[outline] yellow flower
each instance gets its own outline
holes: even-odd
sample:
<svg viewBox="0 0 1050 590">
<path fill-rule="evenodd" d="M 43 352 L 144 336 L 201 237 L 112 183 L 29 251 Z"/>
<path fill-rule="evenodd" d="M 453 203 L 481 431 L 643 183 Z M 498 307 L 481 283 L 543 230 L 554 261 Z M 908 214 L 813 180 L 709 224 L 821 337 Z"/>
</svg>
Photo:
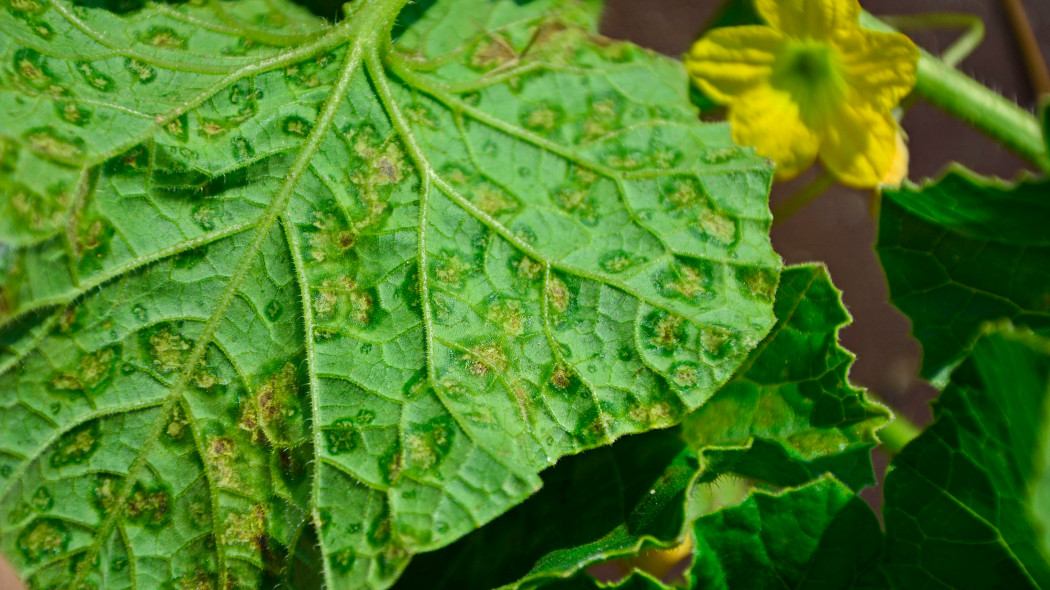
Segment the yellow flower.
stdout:
<svg viewBox="0 0 1050 590">
<path fill-rule="evenodd" d="M 758 153 L 777 162 L 777 180 L 789 180 L 810 166 L 818 156 L 823 165 L 844 184 L 863 188 L 899 182 L 908 155 L 891 110 L 912 90 L 916 79 L 918 48 L 903 34 L 876 32 L 859 26 L 860 6 L 857 0 L 754 0 L 754 6 L 769 26 L 744 26 L 715 29 L 694 45 L 686 59 L 687 69 L 702 91 L 717 102 L 727 105 L 735 142 L 756 147 Z"/>
</svg>

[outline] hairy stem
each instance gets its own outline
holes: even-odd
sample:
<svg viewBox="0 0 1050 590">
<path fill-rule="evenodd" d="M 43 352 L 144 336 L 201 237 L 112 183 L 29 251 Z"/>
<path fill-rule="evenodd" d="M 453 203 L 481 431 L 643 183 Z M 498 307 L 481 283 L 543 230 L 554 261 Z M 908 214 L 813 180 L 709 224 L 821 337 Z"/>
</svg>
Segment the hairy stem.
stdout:
<svg viewBox="0 0 1050 590">
<path fill-rule="evenodd" d="M 352 24 L 346 28 L 351 38 L 358 37 L 367 37 L 373 42 L 364 44 L 379 47 L 385 47 L 390 41 L 390 34 L 402 9 L 411 0 L 359 0 L 344 5 L 344 21 L 348 21 Z"/>
</svg>

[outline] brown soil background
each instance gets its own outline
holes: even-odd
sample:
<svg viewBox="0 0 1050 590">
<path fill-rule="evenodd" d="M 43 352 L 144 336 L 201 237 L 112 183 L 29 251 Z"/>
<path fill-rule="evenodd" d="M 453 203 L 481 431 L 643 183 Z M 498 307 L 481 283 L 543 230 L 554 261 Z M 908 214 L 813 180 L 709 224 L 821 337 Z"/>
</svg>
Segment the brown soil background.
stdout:
<svg viewBox="0 0 1050 590">
<path fill-rule="evenodd" d="M 902 414 L 923 425 L 930 419 L 928 402 L 936 393 L 916 376 L 921 353 L 917 344 L 910 336 L 910 323 L 888 303 L 885 281 L 872 247 L 875 239 L 875 223 L 869 212 L 869 194 L 836 186 L 811 206 L 773 230 L 773 244 L 787 264 L 814 261 L 825 262 L 855 322 L 842 332 L 841 340 L 858 358 L 850 377 L 858 384 L 872 389 Z M 979 15 L 988 27 L 985 42 L 959 68 L 1029 109 L 1037 100 L 1028 80 L 1000 0 L 861 0 L 863 7 L 874 14 L 911 14 L 938 11 L 956 11 Z M 935 176 L 951 161 L 957 161 L 981 173 L 1011 178 L 1027 167 L 1020 159 L 967 126 L 921 102 L 902 121 L 910 140 L 912 181 Z M 671 56 L 683 55 L 718 5 L 717 0 L 608 0 L 601 31 L 612 38 L 626 39 Z M 1044 55 L 1050 56 L 1050 3 L 1045 0 L 1022 0 Z M 946 47 L 956 35 L 952 32 L 910 34 L 921 46 L 935 53 Z M 20 586 L 9 568 L 0 559 L 0 590 L 17 590 Z M 771 200 L 774 205 L 797 189 L 808 177 L 775 188 Z M 872 488 L 862 494 L 875 506 L 881 504 L 880 488 Z M 885 457 L 876 455 L 877 471 L 884 471 Z"/>
</svg>

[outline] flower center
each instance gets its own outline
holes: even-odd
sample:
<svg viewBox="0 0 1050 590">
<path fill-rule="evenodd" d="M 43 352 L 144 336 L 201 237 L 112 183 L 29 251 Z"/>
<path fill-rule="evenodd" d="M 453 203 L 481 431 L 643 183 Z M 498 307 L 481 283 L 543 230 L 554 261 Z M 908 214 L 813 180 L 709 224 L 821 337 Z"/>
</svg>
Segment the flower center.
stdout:
<svg viewBox="0 0 1050 590">
<path fill-rule="evenodd" d="M 835 73 L 833 58 L 830 48 L 822 45 L 813 44 L 796 48 L 792 51 L 788 51 L 786 57 L 787 61 L 786 66 L 790 71 L 791 75 L 807 81 L 811 84 L 820 84 L 829 80 Z"/>
<path fill-rule="evenodd" d="M 817 121 L 830 109 L 834 108 L 845 99 L 848 89 L 835 48 L 826 43 L 809 40 L 790 41 L 778 58 L 774 70 L 771 82 L 776 88 L 787 91 L 799 106 L 803 119 L 810 123 Z"/>
</svg>

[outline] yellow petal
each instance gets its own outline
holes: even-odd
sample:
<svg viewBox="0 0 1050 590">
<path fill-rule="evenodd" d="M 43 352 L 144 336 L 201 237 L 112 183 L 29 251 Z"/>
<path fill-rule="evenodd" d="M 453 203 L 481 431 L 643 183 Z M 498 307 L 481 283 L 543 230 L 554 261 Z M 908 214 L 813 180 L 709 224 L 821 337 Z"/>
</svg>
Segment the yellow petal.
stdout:
<svg viewBox="0 0 1050 590">
<path fill-rule="evenodd" d="M 839 52 L 839 61 L 848 84 L 855 89 L 860 97 L 872 103 L 878 111 L 888 111 L 897 105 L 915 86 L 919 50 L 910 39 L 900 33 L 885 33 L 859 29 L 855 33 L 839 36 L 833 42 Z"/>
<path fill-rule="evenodd" d="M 820 149 L 820 158 L 825 167 L 843 184 L 859 188 L 870 188 L 879 185 L 890 170 L 897 152 L 897 140 L 898 130 L 896 122 L 889 112 L 879 112 L 867 105 L 850 101 L 828 114 L 823 144 Z"/>
<path fill-rule="evenodd" d="M 896 152 L 890 168 L 880 182 L 880 186 L 896 187 L 900 185 L 907 177 L 910 159 L 910 154 L 902 134 L 899 129 L 896 135 Z"/>
<path fill-rule="evenodd" d="M 768 80 L 774 63 L 783 43 L 783 36 L 766 26 L 742 26 L 715 29 L 694 44 L 685 61 L 687 71 L 703 92 L 713 100 L 723 104 L 731 102 L 733 98 Z"/>
<path fill-rule="evenodd" d="M 754 5 L 759 14 L 774 28 L 790 36 L 798 38 L 828 39 L 840 31 L 859 27 L 859 18 L 861 10 L 858 0 L 754 0 Z"/>
<path fill-rule="evenodd" d="M 766 85 L 756 87 L 739 98 L 730 109 L 729 117 L 732 127 L 733 138 L 736 143 L 754 146 L 760 155 L 770 158 L 777 164 L 776 177 L 781 181 L 793 178 L 812 164 L 820 146 L 820 135 L 802 122 L 798 105 L 789 93 Z"/>
</svg>

